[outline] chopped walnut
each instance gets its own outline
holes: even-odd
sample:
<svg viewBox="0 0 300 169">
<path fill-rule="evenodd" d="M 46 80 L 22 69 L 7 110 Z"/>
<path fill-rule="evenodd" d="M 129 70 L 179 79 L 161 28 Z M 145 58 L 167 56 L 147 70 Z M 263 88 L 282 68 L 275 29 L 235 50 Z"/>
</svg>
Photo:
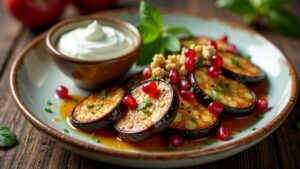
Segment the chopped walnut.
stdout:
<svg viewBox="0 0 300 169">
<path fill-rule="evenodd" d="M 156 54 L 155 56 L 154 54 L 153 60 L 150 65 L 151 68 L 153 69 L 159 67 L 163 67 L 165 63 L 165 60 L 164 55 L 160 54 Z"/>
<path fill-rule="evenodd" d="M 152 69 L 152 75 L 157 78 L 163 78 L 166 74 L 167 76 L 167 73 L 164 69 L 160 67 L 155 67 L 157 68 Z"/>
<path fill-rule="evenodd" d="M 166 68 L 167 70 L 178 69 L 180 65 L 179 61 L 180 59 L 180 55 L 169 55 L 167 60 L 166 61 Z"/>
<path fill-rule="evenodd" d="M 210 46 L 203 46 L 203 49 L 202 54 L 203 58 L 208 60 L 214 55 L 216 51 L 215 51 L 214 47 Z"/>
</svg>

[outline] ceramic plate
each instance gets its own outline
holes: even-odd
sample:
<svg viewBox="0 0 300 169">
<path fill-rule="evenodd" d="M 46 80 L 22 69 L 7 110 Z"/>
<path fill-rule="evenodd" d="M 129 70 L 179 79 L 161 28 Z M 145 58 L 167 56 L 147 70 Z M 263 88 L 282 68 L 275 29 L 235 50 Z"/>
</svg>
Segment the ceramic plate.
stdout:
<svg viewBox="0 0 300 169">
<path fill-rule="evenodd" d="M 54 97 L 55 88 L 60 85 L 66 85 L 69 89 L 70 93 L 77 93 L 85 96 L 89 93 L 74 86 L 73 82 L 60 72 L 48 54 L 44 42 L 45 34 L 41 35 L 32 41 L 19 55 L 12 69 L 11 76 L 11 89 L 16 102 L 24 116 L 39 130 L 54 140 L 62 144 L 65 148 L 87 157 L 97 160 L 114 164 L 127 166 L 148 168 L 161 167 L 180 167 L 206 163 L 224 158 L 240 152 L 256 144 L 273 132 L 287 117 L 293 107 L 298 93 L 295 72 L 290 62 L 279 49 L 266 39 L 254 31 L 243 27 L 237 24 L 215 18 L 205 17 L 193 14 L 189 14 L 179 11 L 169 10 L 164 12 L 164 20 L 166 25 L 183 25 L 187 27 L 196 35 L 209 36 L 215 38 L 224 33 L 228 34 L 232 43 L 236 44 L 240 50 L 252 56 L 252 61 L 265 71 L 270 83 L 269 94 L 269 105 L 274 108 L 265 114 L 264 118 L 258 121 L 250 127 L 235 135 L 234 139 L 224 142 L 217 142 L 213 144 L 204 146 L 200 149 L 193 147 L 189 150 L 175 151 L 157 151 L 151 152 L 143 150 L 123 150 L 116 147 L 111 148 L 74 132 L 65 133 L 64 129 L 69 127 L 64 121 L 52 122 L 53 118 L 59 117 L 58 110 L 54 110 L 53 113 L 46 113 L 44 110 L 47 100 L 50 100 L 56 104 L 60 104 L 60 100 Z M 139 18 L 137 10 L 128 9 L 124 10 L 111 11 L 106 13 L 135 24 L 139 22 Z M 138 67 L 133 67 L 130 72 L 132 73 L 138 71 Z M 254 131 L 250 130 L 253 126 L 257 129 Z"/>
</svg>

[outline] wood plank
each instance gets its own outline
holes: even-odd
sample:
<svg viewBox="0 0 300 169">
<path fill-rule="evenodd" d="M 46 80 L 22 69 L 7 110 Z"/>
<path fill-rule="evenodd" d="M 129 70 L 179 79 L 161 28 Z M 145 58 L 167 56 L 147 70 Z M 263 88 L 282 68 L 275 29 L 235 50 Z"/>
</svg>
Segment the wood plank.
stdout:
<svg viewBox="0 0 300 169">
<path fill-rule="evenodd" d="M 21 30 L 21 25 L 14 20 L 8 15 L 7 11 L 4 10 L 4 6 L 2 5 L 0 5 L 0 16 L 1 20 L 0 29 L 0 54 L 0 75 L 5 67 L 11 52 L 12 52 L 13 47 L 16 43 L 18 40 L 18 35 Z"/>
</svg>

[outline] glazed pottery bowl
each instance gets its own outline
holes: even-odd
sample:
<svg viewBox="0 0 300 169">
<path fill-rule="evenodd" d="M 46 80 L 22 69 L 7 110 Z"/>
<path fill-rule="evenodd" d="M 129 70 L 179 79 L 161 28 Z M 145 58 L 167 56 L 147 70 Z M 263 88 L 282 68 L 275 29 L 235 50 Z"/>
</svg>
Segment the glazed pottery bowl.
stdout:
<svg viewBox="0 0 300 169">
<path fill-rule="evenodd" d="M 130 68 L 134 62 L 136 58 L 139 53 L 141 46 L 141 37 L 139 31 L 131 24 L 127 22 L 114 18 L 106 16 L 100 15 L 88 15 L 84 16 L 81 16 L 62 21 L 51 28 L 48 32 L 46 36 L 46 43 L 48 51 L 53 58 L 56 64 L 61 70 L 62 72 L 74 81 L 76 85 L 82 88 L 87 89 L 96 89 L 100 87 L 105 83 L 110 82 L 119 78 L 123 76 Z M 134 46 L 132 50 L 128 52 L 123 54 L 119 57 L 113 59 L 97 60 L 85 60 L 71 57 L 61 53 L 57 48 L 57 44 L 60 37 L 64 34 L 79 27 L 85 27 L 90 24 L 95 20 L 99 22 L 101 25 L 114 27 L 115 28 L 127 35 L 132 39 Z"/>
</svg>

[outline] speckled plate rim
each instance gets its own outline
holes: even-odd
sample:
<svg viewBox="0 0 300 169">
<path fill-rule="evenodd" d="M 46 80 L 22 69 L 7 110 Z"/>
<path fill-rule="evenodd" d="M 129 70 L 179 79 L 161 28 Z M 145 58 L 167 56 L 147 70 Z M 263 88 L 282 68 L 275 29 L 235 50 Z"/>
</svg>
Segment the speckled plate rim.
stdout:
<svg viewBox="0 0 300 169">
<path fill-rule="evenodd" d="M 271 42 L 255 31 L 239 24 L 228 20 L 196 13 L 187 12 L 177 9 L 162 9 L 162 13 L 181 15 L 188 15 L 207 20 L 213 19 L 240 30 L 246 31 L 257 36 L 267 43 L 271 44 L 273 47 L 278 49 L 285 57 L 285 63 L 288 68 L 290 77 L 292 82 L 292 92 L 288 102 L 280 114 L 262 128 L 257 130 L 246 136 L 226 144 L 213 147 L 193 150 L 165 152 L 132 152 L 121 150 L 117 150 L 98 146 L 81 141 L 60 132 L 37 118 L 29 109 L 22 99 L 20 95 L 17 83 L 18 75 L 18 71 L 23 62 L 24 59 L 28 52 L 45 38 L 45 32 L 37 37 L 26 47 L 22 50 L 15 61 L 11 70 L 10 79 L 10 86 L 13 97 L 23 115 L 29 120 L 31 124 L 37 128 L 38 130 L 63 143 L 69 144 L 78 148 L 97 153 L 112 156 L 135 159 L 147 159 L 168 160 L 181 159 L 198 158 L 223 153 L 227 151 L 235 149 L 241 146 L 249 144 L 254 141 L 265 136 L 275 130 L 288 116 L 296 102 L 298 94 L 298 87 L 295 69 L 286 55 Z M 105 11 L 97 14 L 107 14 L 134 13 L 139 10 L 135 8 L 124 8 L 115 10 Z"/>
</svg>

